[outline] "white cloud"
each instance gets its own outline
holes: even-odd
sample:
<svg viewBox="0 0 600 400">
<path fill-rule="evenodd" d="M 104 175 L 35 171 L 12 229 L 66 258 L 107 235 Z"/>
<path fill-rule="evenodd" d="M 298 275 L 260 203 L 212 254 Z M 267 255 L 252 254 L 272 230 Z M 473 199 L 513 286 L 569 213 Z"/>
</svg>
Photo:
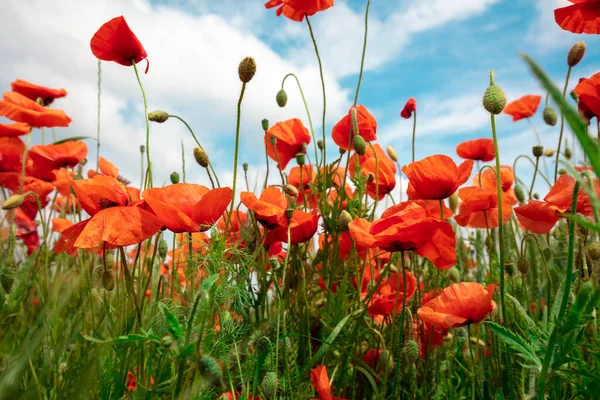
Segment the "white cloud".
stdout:
<svg viewBox="0 0 600 400">
<path fill-rule="evenodd" d="M 535 6 L 537 13 L 537 17 L 529 29 L 526 37 L 527 41 L 535 45 L 537 51 L 546 52 L 572 44 L 579 39 L 575 39 L 572 33 L 563 30 L 555 23 L 554 12 L 555 9 L 571 5 L 573 4 L 567 0 L 535 0 Z"/>
</svg>

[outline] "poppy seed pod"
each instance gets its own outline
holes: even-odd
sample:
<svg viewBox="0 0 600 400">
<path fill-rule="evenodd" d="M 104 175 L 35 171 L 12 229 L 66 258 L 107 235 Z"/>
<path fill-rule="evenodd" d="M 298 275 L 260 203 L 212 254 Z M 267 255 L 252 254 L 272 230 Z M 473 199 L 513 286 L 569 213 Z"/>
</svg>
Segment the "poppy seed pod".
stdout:
<svg viewBox="0 0 600 400">
<path fill-rule="evenodd" d="M 179 173 L 175 172 L 174 172 L 170 174 L 170 180 L 172 184 L 176 184 L 180 182 L 180 177 Z"/>
<path fill-rule="evenodd" d="M 287 217 L 288 222 L 292 219 L 294 210 L 291 208 L 287 208 L 285 211 L 286 219 Z"/>
<path fill-rule="evenodd" d="M 169 114 L 166 112 L 161 110 L 157 110 L 157 111 L 150 112 L 148 115 L 148 120 L 153 122 L 162 123 L 166 122 L 169 118 Z"/>
<path fill-rule="evenodd" d="M 390 158 L 391 159 L 395 162 L 399 161 L 398 160 L 398 156 L 394 148 L 390 145 L 389 144 L 386 148 L 387 153 Z"/>
<path fill-rule="evenodd" d="M 529 262 L 527 258 L 525 257 L 520 257 L 518 260 L 517 264 L 517 268 L 523 275 L 527 275 L 529 268 Z"/>
<path fill-rule="evenodd" d="M 514 190 L 515 196 L 520 203 L 524 203 L 525 201 L 525 192 L 522 186 L 518 184 L 516 186 L 515 184 Z"/>
<path fill-rule="evenodd" d="M 566 147 L 564 151 L 564 154 L 568 161 L 569 160 L 570 160 L 572 156 L 572 150 L 570 148 Z"/>
<path fill-rule="evenodd" d="M 269 123 L 268 119 L 264 119 L 261 122 L 262 128 L 265 132 L 266 131 L 269 129 Z"/>
<path fill-rule="evenodd" d="M 251 57 L 245 57 L 240 63 L 238 69 L 238 74 L 240 79 L 243 83 L 247 83 L 252 80 L 256 72 L 256 64 L 255 60 Z"/>
<path fill-rule="evenodd" d="M 491 84 L 487 89 L 484 94 L 483 101 L 483 105 L 486 110 L 492 114 L 497 115 L 501 113 L 504 109 L 506 105 L 507 101 L 504 93 L 501 88 L 495 85 L 496 84 Z"/>
<path fill-rule="evenodd" d="M 305 154 L 303 153 L 297 153 L 295 157 L 296 157 L 296 161 L 299 166 L 303 166 L 305 163 Z"/>
<path fill-rule="evenodd" d="M 449 204 L 450 208 L 454 215 L 457 212 L 459 204 L 459 199 L 457 193 L 455 192 L 454 194 L 449 197 Z"/>
<path fill-rule="evenodd" d="M 504 268 L 506 273 L 510 276 L 513 276 L 515 269 L 514 270 L 514 265 L 512 261 L 506 261 L 504 264 Z"/>
<path fill-rule="evenodd" d="M 168 250 L 168 245 L 166 241 L 167 240 L 162 239 L 159 243 L 158 251 L 159 255 L 162 259 L 166 258 Z"/>
<path fill-rule="evenodd" d="M 587 251 L 589 258 L 594 261 L 600 260 L 600 243 L 596 242 L 589 244 Z"/>
<path fill-rule="evenodd" d="M 277 137 L 273 135 L 269 137 L 269 139 L 272 145 L 275 146 L 277 143 Z"/>
<path fill-rule="evenodd" d="M 221 383 L 223 376 L 223 372 L 218 362 L 213 358 L 207 355 L 201 355 L 197 361 L 198 371 L 204 380 L 208 383 L 212 385 L 217 386 Z"/>
<path fill-rule="evenodd" d="M 194 150 L 194 157 L 198 164 L 204 168 L 208 167 L 209 163 L 209 159 L 207 154 L 203 149 L 199 147 L 195 147 Z"/>
<path fill-rule="evenodd" d="M 353 141 L 353 147 L 357 154 L 361 156 L 365 155 L 366 153 L 366 143 L 363 137 L 359 135 L 355 135 Z"/>
<path fill-rule="evenodd" d="M 555 153 L 555 151 L 554 150 L 550 148 L 545 148 L 547 149 L 544 149 L 543 155 L 547 157 L 553 157 Z"/>
<path fill-rule="evenodd" d="M 540 145 L 536 145 L 532 147 L 532 153 L 534 157 L 538 158 L 544 155 L 544 147 Z"/>
<path fill-rule="evenodd" d="M 586 45 L 584 41 L 579 41 L 572 46 L 568 53 L 567 59 L 567 63 L 569 67 L 573 67 L 577 65 L 581 61 L 585 54 L 586 49 Z"/>
<path fill-rule="evenodd" d="M 418 358 L 419 356 L 419 346 L 417 342 L 413 339 L 410 339 L 406 344 L 403 350 L 405 356 L 408 363 L 410 364 L 414 364 Z"/>
<path fill-rule="evenodd" d="M 275 372 L 270 371 L 266 373 L 262 381 L 261 385 L 261 389 L 266 398 L 274 398 L 277 392 L 278 386 L 278 378 Z"/>
<path fill-rule="evenodd" d="M 245 173 L 246 172 L 248 171 L 248 163 L 246 162 L 244 162 L 242 166 Z"/>
<path fill-rule="evenodd" d="M 346 151 L 344 148 L 340 147 L 339 150 L 339 154 L 341 155 L 343 155 L 347 152 Z"/>
<path fill-rule="evenodd" d="M 348 226 L 353 220 L 352 216 L 348 211 L 344 210 L 340 213 L 339 220 L 340 226 L 342 231 L 348 231 Z"/>
<path fill-rule="evenodd" d="M 543 113 L 543 119 L 546 124 L 550 126 L 554 126 L 556 125 L 558 116 L 554 108 L 550 106 L 548 106 L 544 108 Z"/>
<path fill-rule="evenodd" d="M 115 282 L 114 277 L 111 271 L 107 270 L 105 270 L 102 275 L 101 279 L 103 288 L 108 291 L 112 291 L 113 290 L 115 286 Z"/>
<path fill-rule="evenodd" d="M 539 193 L 534 193 L 533 196 L 535 200 L 539 200 L 540 196 Z"/>
<path fill-rule="evenodd" d="M 141 153 L 144 154 L 146 150 L 146 149 L 145 145 L 140 145 L 140 149 L 139 147 Z"/>
<path fill-rule="evenodd" d="M 276 97 L 276 101 L 278 105 L 278 106 L 282 108 L 286 106 L 288 98 L 286 93 L 285 90 L 282 89 L 277 93 Z"/>
<path fill-rule="evenodd" d="M 293 198 L 297 198 L 299 194 L 298 189 L 292 185 L 291 184 L 287 184 L 283 186 L 283 190 L 285 194 Z"/>
<path fill-rule="evenodd" d="M 10 196 L 3 204 L 1 208 L 4 210 L 10 210 L 15 209 L 22 205 L 25 199 L 24 195 L 19 194 L 15 194 L 15 195 Z"/>
<path fill-rule="evenodd" d="M 320 149 L 318 150 L 323 150 L 324 148 L 324 144 L 323 140 L 318 140 L 317 143 L 317 147 Z"/>
</svg>

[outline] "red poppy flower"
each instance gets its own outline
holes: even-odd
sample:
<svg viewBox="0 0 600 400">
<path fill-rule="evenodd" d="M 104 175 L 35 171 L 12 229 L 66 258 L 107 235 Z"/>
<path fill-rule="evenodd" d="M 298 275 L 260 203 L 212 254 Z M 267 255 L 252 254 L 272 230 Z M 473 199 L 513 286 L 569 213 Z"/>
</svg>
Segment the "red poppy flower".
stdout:
<svg viewBox="0 0 600 400">
<path fill-rule="evenodd" d="M 377 123 L 375 119 L 362 104 L 356 107 L 355 106 L 358 130 L 358 134 L 368 143 L 377 139 L 376 135 Z M 341 148 L 348 150 L 348 144 L 352 145 L 351 136 L 357 134 L 352 131 L 352 113 L 353 107 L 333 128 L 332 133 L 332 137 L 335 143 Z"/>
<path fill-rule="evenodd" d="M 229 230 L 235 232 L 239 232 L 243 225 L 247 224 L 247 213 L 243 211 L 237 210 L 233 210 L 233 216 L 229 225 Z M 222 218 L 217 221 L 217 227 L 222 231 L 226 230 L 226 225 L 227 219 L 229 215 L 228 211 Z"/>
<path fill-rule="evenodd" d="M 409 98 L 401 112 L 401 117 L 407 119 L 411 118 L 413 113 L 416 112 L 416 101 L 413 97 Z"/>
<path fill-rule="evenodd" d="M 449 157 L 444 155 L 434 155 L 412 163 L 402 168 L 409 181 L 407 192 L 410 199 L 444 199 L 451 196 L 459 187 L 467 181 L 471 173 L 474 163 L 471 159 L 465 161 L 457 167 L 453 160 Z"/>
<path fill-rule="evenodd" d="M 303 152 L 303 144 L 309 144 L 311 140 L 310 134 L 299 119 L 292 119 L 277 123 L 268 130 L 264 138 L 264 142 L 267 147 L 268 156 L 273 160 L 277 162 L 279 156 L 278 168 L 282 170 L 286 167 L 290 160 L 294 159 L 297 154 Z M 273 146 L 270 139 L 272 136 L 276 137 L 277 141 L 275 146 Z"/>
<path fill-rule="evenodd" d="M 69 220 L 65 218 L 53 218 L 51 222 L 52 222 L 52 231 L 54 232 L 61 233 L 68 228 L 74 225 L 73 221 Z"/>
<path fill-rule="evenodd" d="M 323 11 L 334 5 L 334 0 L 270 0 L 265 3 L 265 7 L 268 9 L 279 7 L 276 11 L 277 17 L 282 14 L 293 21 L 302 22 L 305 15 L 311 16 L 318 12 Z"/>
<path fill-rule="evenodd" d="M 357 243 L 353 243 L 352 238 L 348 232 L 342 232 L 337 240 L 337 244 L 339 253 L 340 260 L 347 260 L 354 250 L 362 260 L 363 254 L 364 256 L 365 249 Z M 319 249 L 323 250 L 325 246 L 325 235 L 321 234 L 319 237 Z M 328 235 L 328 241 L 327 246 L 332 249 L 334 248 L 333 236 Z"/>
<path fill-rule="evenodd" d="M 600 73 L 597 73 L 589 78 L 582 78 L 574 89 L 574 90 L 578 97 L 578 104 L 580 112 L 589 120 L 600 115 Z"/>
<path fill-rule="evenodd" d="M 240 197 L 242 202 L 249 210 L 253 211 L 258 222 L 259 222 L 268 228 L 273 228 L 284 223 L 286 206 L 288 208 L 288 201 L 285 195 L 277 188 L 272 186 L 265 189 L 259 199 L 252 192 L 241 192 Z"/>
<path fill-rule="evenodd" d="M 443 201 L 441 205 L 442 205 L 443 215 L 440 211 L 440 202 L 437 200 L 409 200 L 404 202 L 408 204 L 413 203 L 417 204 L 427 210 L 428 215 L 437 219 L 446 220 L 452 217 L 453 213 L 451 209 L 447 207 Z"/>
<path fill-rule="evenodd" d="M 575 33 L 600 34 L 600 3 L 596 0 L 568 0 L 575 4 L 565 7 L 555 9 L 554 13 L 556 23 L 563 29 Z"/>
<path fill-rule="evenodd" d="M 73 167 L 86 158 L 88 150 L 87 145 L 81 141 L 68 141 L 60 144 L 36 145 L 31 148 L 28 154 L 27 174 L 47 181 L 56 181 L 56 176 L 54 171 L 66 167 Z"/>
<path fill-rule="evenodd" d="M 131 66 L 135 63 L 136 64 L 145 59 L 147 62 L 145 73 L 148 73 L 149 64 L 146 51 L 136 36 L 129 27 L 123 16 L 119 16 L 112 19 L 101 26 L 91 39 L 90 46 L 93 54 L 99 59 L 105 61 L 113 61 L 121 65 L 127 66 Z"/>
<path fill-rule="evenodd" d="M 454 327 L 460 327 L 469 324 L 478 323 L 484 319 L 488 313 L 492 311 L 495 307 L 493 299 L 495 288 L 495 284 L 490 284 L 486 287 L 478 283 L 472 282 L 462 282 L 448 286 L 435 298 L 423 305 L 418 310 L 418 315 L 423 321 L 440 329 L 448 329 Z"/>
<path fill-rule="evenodd" d="M 22 168 L 22 160 L 26 147 L 24 142 L 19 137 L 0 137 L 0 172 L 20 172 Z"/>
<path fill-rule="evenodd" d="M 506 196 L 512 205 L 516 204 L 518 201 L 514 192 L 513 185 L 515 181 L 515 177 L 514 172 L 511 166 L 503 165 L 500 168 L 500 177 L 502 189 L 504 196 Z M 481 174 L 481 180 L 478 173 L 475 175 L 472 181 L 473 185 L 496 191 L 497 184 L 495 168 L 485 168 Z"/>
<path fill-rule="evenodd" d="M 356 176 L 356 165 L 357 161 L 360 170 L 364 177 L 372 176 L 373 180 L 368 182 L 367 187 L 367 192 L 371 198 L 381 200 L 396 187 L 396 166 L 379 144 L 376 144 L 372 146 L 368 146 L 364 156 L 359 156 L 356 154 L 351 158 L 350 171 L 351 176 Z"/>
<path fill-rule="evenodd" d="M 98 175 L 92 179 L 71 181 L 71 185 L 82 207 L 91 217 L 66 229 L 55 246 L 54 251 L 58 252 L 67 251 L 70 255 L 74 253 L 76 248 L 91 249 L 100 249 L 106 244 L 107 248 L 113 248 L 137 244 L 149 238 L 162 228 L 163 222 L 153 214 L 129 202 L 129 195 L 125 186 L 112 177 Z"/>
<path fill-rule="evenodd" d="M 417 285 L 417 281 L 415 276 L 410 271 L 406 271 L 406 292 L 404 292 L 404 284 L 403 277 L 401 272 L 397 272 L 391 275 L 381 283 L 377 291 L 373 296 L 367 310 L 371 315 L 386 316 L 401 312 L 404 300 L 406 298 L 406 305 L 415 293 Z"/>
<path fill-rule="evenodd" d="M 460 206 L 459 212 L 455 217 L 455 221 L 461 226 L 467 226 L 472 228 L 491 229 L 498 227 L 499 223 L 497 191 L 476 186 L 459 189 L 458 195 L 462 202 Z M 507 223 L 512 214 L 512 200 L 506 196 L 502 196 L 503 205 L 502 216 L 502 223 Z"/>
<path fill-rule="evenodd" d="M 536 112 L 538 108 L 541 101 L 541 96 L 537 95 L 527 95 L 518 99 L 507 104 L 504 110 L 504 113 L 512 116 L 512 121 L 517 121 L 525 118 L 529 118 L 533 116 Z"/>
<path fill-rule="evenodd" d="M 470 140 L 461 143 L 457 146 L 456 151 L 459 157 L 464 159 L 475 160 L 486 162 L 494 160 L 495 156 L 495 151 L 493 139 L 485 138 L 480 139 Z"/>
<path fill-rule="evenodd" d="M 65 97 L 68 92 L 64 89 L 53 89 L 33 84 L 24 80 L 18 79 L 10 84 L 12 91 L 16 92 L 34 101 L 38 99 L 42 99 L 44 105 L 50 105 L 55 99 Z"/>
<path fill-rule="evenodd" d="M 31 128 L 29 125 L 21 122 L 15 122 L 17 123 L 6 124 L 0 123 L 0 137 L 12 137 L 21 136 L 26 134 L 30 132 Z"/>
<path fill-rule="evenodd" d="M 439 269 L 446 270 L 456 264 L 456 240 L 454 232 L 449 223 L 432 217 L 425 208 L 414 202 L 405 202 L 391 207 L 383 213 L 380 219 L 373 222 L 363 219 L 356 219 L 349 224 L 350 234 L 356 243 L 366 248 L 379 247 L 388 252 L 405 251 L 412 251 L 430 260 Z"/>
<path fill-rule="evenodd" d="M 311 239 L 318 229 L 319 215 L 316 210 L 311 213 L 298 210 L 294 210 L 289 224 L 290 238 L 290 244 L 296 244 L 305 242 Z M 276 242 L 288 242 L 288 227 L 287 216 L 284 215 L 282 222 L 274 229 L 268 231 L 265 241 L 266 246 Z"/>
<path fill-rule="evenodd" d="M 159 217 L 167 228 L 175 233 L 205 231 L 211 228 L 223 214 L 232 200 L 232 190 L 228 188 L 219 188 L 211 190 L 201 185 L 185 183 L 179 183 L 160 188 L 147 189 L 143 192 L 142 196 L 155 215 Z"/>
<path fill-rule="evenodd" d="M 119 176 L 119 169 L 112 163 L 103 157 L 99 157 L 98 162 L 98 168 L 101 174 L 112 177 L 117 179 Z M 93 178 L 97 173 L 95 170 L 88 170 L 87 174 L 89 179 Z"/>
<path fill-rule="evenodd" d="M 24 212 L 21 208 L 14 209 L 14 222 L 16 226 L 15 234 L 17 238 L 21 239 L 26 246 L 28 255 L 31 255 L 39 246 L 39 236 L 36 225 L 34 220 Z"/>
<path fill-rule="evenodd" d="M 18 93 L 14 92 L 6 92 L 0 102 L 0 115 L 17 122 L 27 123 L 33 127 L 67 127 L 72 120 L 62 110 L 46 108 Z"/>
<path fill-rule="evenodd" d="M 327 372 L 326 367 L 321 365 L 314 368 L 311 372 L 311 381 L 313 386 L 315 390 L 318 394 L 321 400 L 345 400 L 340 398 L 332 396 L 331 388 Z"/>
</svg>

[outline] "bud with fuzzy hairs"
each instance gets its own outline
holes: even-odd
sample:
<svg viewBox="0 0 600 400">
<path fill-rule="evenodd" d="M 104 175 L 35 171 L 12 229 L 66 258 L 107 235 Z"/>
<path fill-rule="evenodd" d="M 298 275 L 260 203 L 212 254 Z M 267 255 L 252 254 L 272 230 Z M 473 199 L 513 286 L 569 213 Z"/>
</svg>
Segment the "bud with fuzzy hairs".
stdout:
<svg viewBox="0 0 600 400">
<path fill-rule="evenodd" d="M 243 83 L 247 83 L 251 81 L 254 76 L 256 72 L 256 64 L 255 60 L 251 57 L 245 57 L 240 63 L 238 69 L 238 74 L 239 78 Z"/>
<path fill-rule="evenodd" d="M 550 148 L 545 148 L 547 149 L 544 149 L 543 155 L 547 157 L 553 157 L 555 153 L 555 151 L 554 150 Z"/>
<path fill-rule="evenodd" d="M 159 243 L 158 252 L 159 256 L 163 259 L 166 258 L 168 251 L 168 245 L 166 241 L 167 240 L 161 239 Z"/>
<path fill-rule="evenodd" d="M 267 372 L 264 377 L 261 384 L 261 389 L 266 398 L 269 399 L 274 398 L 277 392 L 278 386 L 278 378 L 276 372 Z"/>
<path fill-rule="evenodd" d="M 246 171 L 247 173 L 248 169 L 249 166 L 247 162 L 244 162 L 242 166 L 245 173 Z"/>
<path fill-rule="evenodd" d="M 390 159 L 391 159 L 395 162 L 398 162 L 398 156 L 394 148 L 390 145 L 389 144 L 386 148 L 387 153 Z"/>
<path fill-rule="evenodd" d="M 204 380 L 208 383 L 214 386 L 218 386 L 222 383 L 223 373 L 222 369 L 218 362 L 213 357 L 206 355 L 201 355 L 197 361 L 198 371 Z"/>
<path fill-rule="evenodd" d="M 284 89 L 282 89 L 277 93 L 276 97 L 276 101 L 278 105 L 278 106 L 282 108 L 286 106 L 287 102 L 288 99 L 287 94 Z"/>
<path fill-rule="evenodd" d="M 558 116 L 554 108 L 550 106 L 546 106 L 543 111 L 543 119 L 546 124 L 550 126 L 555 126 L 557 122 Z"/>
<path fill-rule="evenodd" d="M 378 361 L 377 362 L 377 367 L 376 365 L 377 370 L 385 372 L 389 372 L 393 370 L 395 365 L 394 360 L 389 350 L 385 349 L 380 352 Z"/>
<path fill-rule="evenodd" d="M 101 279 L 103 288 L 108 291 L 112 291 L 113 290 L 115 286 L 115 282 L 114 277 L 111 271 L 110 270 L 106 270 L 102 273 L 102 277 Z"/>
<path fill-rule="evenodd" d="M 362 156 L 366 154 L 366 142 L 363 137 L 359 135 L 355 135 L 353 139 L 353 147 L 356 152 L 359 156 Z"/>
<path fill-rule="evenodd" d="M 459 199 L 457 194 L 456 192 L 450 196 L 449 199 L 449 205 L 452 212 L 454 214 L 457 212 L 459 204 Z"/>
<path fill-rule="evenodd" d="M 529 270 L 529 262 L 527 258 L 522 256 L 518 259 L 517 265 L 517 269 L 524 275 L 528 275 L 527 274 Z"/>
<path fill-rule="evenodd" d="M 21 206 L 25 200 L 25 196 L 24 196 L 20 194 L 16 194 L 11 196 L 3 203 L 1 208 L 4 210 L 10 210 L 15 209 Z"/>
<path fill-rule="evenodd" d="M 170 180 L 172 184 L 176 184 L 180 182 L 180 177 L 179 173 L 175 172 L 174 172 L 170 174 Z"/>
<path fill-rule="evenodd" d="M 153 122 L 162 123 L 166 122 L 169 118 L 169 114 L 167 112 L 160 110 L 159 110 L 148 113 L 148 120 Z"/>
<path fill-rule="evenodd" d="M 544 155 L 544 147 L 541 145 L 536 145 L 532 147 L 532 153 L 534 157 L 538 158 Z"/>
<path fill-rule="evenodd" d="M 203 149 L 199 147 L 195 147 L 194 150 L 194 157 L 197 163 L 201 166 L 205 168 L 207 168 L 209 164 L 209 159 L 207 154 Z"/>
<path fill-rule="evenodd" d="M 589 258 L 594 261 L 600 260 L 600 243 L 596 242 L 589 244 L 587 251 Z"/>
<path fill-rule="evenodd" d="M 568 53 L 567 59 L 567 63 L 569 67 L 573 67 L 577 65 L 581 61 L 585 54 L 586 49 L 586 45 L 584 41 L 579 41 L 572 46 Z"/>
<path fill-rule="evenodd" d="M 572 156 L 572 150 L 570 148 L 566 147 L 564 151 L 565 158 L 568 160 L 570 160 Z"/>
<path fill-rule="evenodd" d="M 455 283 L 459 282 L 460 278 L 460 276 L 458 268 L 454 267 L 452 267 L 446 272 L 448 280 L 454 283 Z"/>
<path fill-rule="evenodd" d="M 348 226 L 353 220 L 352 216 L 348 211 L 344 210 L 340 213 L 339 221 L 341 229 L 345 232 L 348 231 Z"/>
<path fill-rule="evenodd" d="M 410 339 L 406 344 L 403 349 L 403 352 L 407 361 L 409 365 L 411 365 L 415 363 L 419 356 L 419 346 L 417 342 L 413 339 Z"/>
<path fill-rule="evenodd" d="M 514 188 L 515 197 L 516 197 L 518 201 L 522 204 L 526 201 L 525 194 L 524 188 L 519 184 L 516 184 Z"/>
<path fill-rule="evenodd" d="M 497 115 L 501 113 L 504 109 L 506 105 L 507 101 L 504 93 L 501 88 L 495 85 L 494 79 L 494 75 L 493 70 L 490 74 L 490 85 L 486 90 L 483 97 L 483 105 L 486 110 L 492 114 Z"/>
<path fill-rule="evenodd" d="M 7 263 L 0 268 L 0 284 L 6 293 L 10 293 L 16 276 L 16 272 L 15 267 Z"/>
<path fill-rule="evenodd" d="M 294 186 L 290 184 L 287 184 L 283 186 L 283 190 L 285 194 L 293 198 L 297 198 L 299 194 L 298 189 Z"/>
</svg>

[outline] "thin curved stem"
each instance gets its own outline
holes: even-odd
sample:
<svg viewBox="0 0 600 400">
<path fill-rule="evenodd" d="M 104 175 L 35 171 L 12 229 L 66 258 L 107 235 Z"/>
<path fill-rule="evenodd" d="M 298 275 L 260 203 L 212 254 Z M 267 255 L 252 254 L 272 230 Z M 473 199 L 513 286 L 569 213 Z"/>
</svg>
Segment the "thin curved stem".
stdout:
<svg viewBox="0 0 600 400">
<path fill-rule="evenodd" d="M 301 95 L 302 99 L 307 115 L 309 122 L 310 129 L 314 147 L 315 155 L 315 162 L 317 166 L 319 165 L 318 154 L 317 143 L 314 130 L 313 124 L 310 112 L 303 90 L 298 77 L 294 73 L 289 73 L 283 78 L 281 86 L 283 90 L 286 79 L 291 76 L 295 78 L 297 85 Z"/>
<path fill-rule="evenodd" d="M 368 0 L 367 2 L 364 21 L 365 25 L 363 44 L 362 54 L 361 59 L 361 63 L 359 75 L 353 105 L 356 106 L 358 99 L 361 84 L 364 68 L 364 64 L 366 52 L 367 45 L 368 29 L 368 17 L 371 0 Z"/>
<path fill-rule="evenodd" d="M 413 122 L 412 141 L 412 162 L 415 162 L 415 152 L 416 132 L 417 118 L 417 114 L 416 109 L 413 113 Z"/>
<path fill-rule="evenodd" d="M 144 185 L 144 189 L 148 188 L 153 186 L 152 172 L 152 167 L 150 153 L 150 127 L 148 117 L 148 108 L 147 99 L 143 85 L 141 81 L 139 73 L 134 59 L 132 59 L 132 63 L 139 86 L 142 93 L 144 106 L 144 113 L 146 129 L 146 144 L 147 166 L 148 171 L 147 178 Z"/>
<path fill-rule="evenodd" d="M 241 107 L 246 87 L 245 81 L 242 86 L 237 106 L 236 136 L 235 141 L 233 172 L 232 199 L 231 203 L 225 231 L 225 237 L 227 237 L 228 230 L 230 225 L 233 214 L 233 210 L 235 202 L 236 195 L 237 173 L 237 169 L 239 149 L 240 126 L 241 122 Z"/>
<path fill-rule="evenodd" d="M 326 134 L 325 130 L 326 112 L 326 92 L 322 62 L 320 56 L 318 48 L 310 20 L 307 14 L 306 17 L 307 24 L 309 28 L 310 34 L 314 47 L 319 67 L 323 99 L 322 125 L 323 154 L 322 162 L 322 166 L 326 166 Z"/>
<path fill-rule="evenodd" d="M 537 173 L 538 172 L 539 162 L 540 157 L 536 157 L 535 167 L 534 170 L 534 174 L 532 180 L 531 186 L 528 195 L 530 200 L 532 198 L 532 194 L 534 187 L 535 182 Z"/>
<path fill-rule="evenodd" d="M 556 154 L 556 159 L 554 175 L 554 181 L 558 180 L 557 179 L 558 173 L 559 158 L 560 156 L 561 144 L 564 131 L 564 114 L 561 109 L 561 124 L 560 128 L 559 139 Z M 569 66 L 562 94 L 563 98 L 565 97 L 572 68 L 573 67 Z"/>
<path fill-rule="evenodd" d="M 518 179 L 518 176 L 516 172 L 516 165 L 518 160 L 522 158 L 525 158 L 529 160 L 531 164 L 535 167 L 535 163 L 529 156 L 525 155 L 520 155 L 515 158 L 515 159 L 513 163 L 513 172 L 515 176 L 515 181 L 519 180 Z M 538 170 L 539 175 L 545 180 L 549 187 L 550 187 L 554 186 L 550 182 L 548 178 L 540 171 Z"/>
</svg>

